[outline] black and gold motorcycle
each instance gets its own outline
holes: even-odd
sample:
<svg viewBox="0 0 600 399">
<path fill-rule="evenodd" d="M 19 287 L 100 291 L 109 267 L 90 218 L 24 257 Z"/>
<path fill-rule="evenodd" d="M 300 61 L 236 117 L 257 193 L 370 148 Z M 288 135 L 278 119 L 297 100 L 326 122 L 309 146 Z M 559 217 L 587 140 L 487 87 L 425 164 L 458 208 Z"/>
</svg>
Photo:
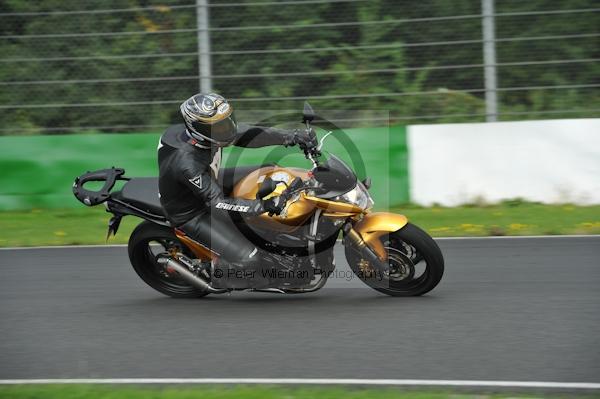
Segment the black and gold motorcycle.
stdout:
<svg viewBox="0 0 600 399">
<path fill-rule="evenodd" d="M 347 262 L 354 273 L 366 284 L 376 290 L 392 296 L 418 296 L 429 292 L 440 282 L 444 269 L 444 259 L 436 242 L 425 232 L 409 222 L 405 215 L 372 211 L 374 203 L 368 191 L 371 183 L 369 179 L 359 181 L 352 169 L 335 155 L 329 155 L 325 161 L 319 153 L 326 136 L 321 139 L 317 151 L 306 151 L 305 156 L 313 163 L 310 170 L 273 165 L 227 168 L 220 170 L 219 180 L 226 195 L 249 199 L 281 195 L 287 204 L 281 215 L 270 216 L 266 214 L 236 220 L 236 225 L 259 249 L 264 266 L 261 287 L 244 288 L 252 291 L 286 293 L 304 293 L 313 292 L 323 287 L 335 268 L 333 249 L 341 233 Z M 108 235 L 116 234 L 122 217 L 129 215 L 143 219 L 130 236 L 128 247 L 129 257 L 134 270 L 147 284 L 164 294 L 174 297 L 198 297 L 232 291 L 219 280 L 227 277 L 228 265 L 204 244 L 196 241 L 169 224 L 159 201 L 157 178 L 126 178 L 124 169 L 112 168 L 83 174 L 74 180 L 73 191 L 77 199 L 89 206 L 105 204 L 107 211 L 113 215 L 109 222 Z M 303 117 L 308 134 L 315 134 L 310 123 L 316 118 L 312 109 L 306 102 Z M 93 191 L 84 187 L 88 182 L 105 182 L 101 190 Z M 121 190 L 112 191 L 118 179 L 126 181 Z"/>
</svg>

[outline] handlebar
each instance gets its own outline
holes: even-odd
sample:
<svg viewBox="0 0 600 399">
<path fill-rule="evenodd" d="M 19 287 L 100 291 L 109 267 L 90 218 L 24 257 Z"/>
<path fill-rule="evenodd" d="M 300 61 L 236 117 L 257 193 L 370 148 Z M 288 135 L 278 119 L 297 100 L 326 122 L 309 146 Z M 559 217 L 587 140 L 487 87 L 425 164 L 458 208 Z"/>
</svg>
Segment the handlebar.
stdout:
<svg viewBox="0 0 600 399">
<path fill-rule="evenodd" d="M 305 133 L 314 141 L 313 145 L 309 147 L 307 146 L 303 146 L 301 147 L 305 155 L 306 159 L 310 160 L 313 164 L 313 168 L 319 166 L 318 158 L 321 154 L 320 149 L 322 143 L 319 143 L 316 133 L 310 126 L 310 124 L 307 120 L 306 124 L 306 128 Z"/>
</svg>

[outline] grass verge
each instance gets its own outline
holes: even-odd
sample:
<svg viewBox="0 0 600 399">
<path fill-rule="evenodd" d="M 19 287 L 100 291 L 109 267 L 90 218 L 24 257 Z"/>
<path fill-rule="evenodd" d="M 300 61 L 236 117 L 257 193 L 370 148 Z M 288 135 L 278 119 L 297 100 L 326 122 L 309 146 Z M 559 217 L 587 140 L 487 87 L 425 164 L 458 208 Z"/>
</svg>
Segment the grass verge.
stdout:
<svg viewBox="0 0 600 399">
<path fill-rule="evenodd" d="M 600 206 L 549 205 L 512 200 L 493 205 L 475 206 L 465 206 L 449 208 L 441 207 L 424 208 L 420 207 L 409 207 L 393 209 L 394 211 L 408 215 L 410 221 L 422 227 L 435 237 L 470 236 L 507 236 L 530 235 L 556 235 L 579 234 L 585 235 L 600 234 Z"/>
<path fill-rule="evenodd" d="M 411 222 L 420 226 L 436 237 L 463 236 L 532 235 L 600 234 L 600 206 L 547 205 L 514 201 L 507 201 L 500 204 L 485 206 L 466 206 L 449 208 L 441 207 L 424 208 L 415 206 L 397 207 L 392 211 L 406 214 Z M 0 247 L 48 245 L 105 244 L 107 223 L 110 215 L 106 213 L 102 207 L 63 210 L 52 210 L 10 211 L 0 212 Z M 109 243 L 126 243 L 131 232 L 140 220 L 133 217 L 125 217 L 118 233 Z"/>
<path fill-rule="evenodd" d="M 206 386 L 184 387 L 149 387 L 119 386 L 79 385 L 21 385 L 0 387 L 0 398 L 23 399 L 39 398 L 50 399 L 114 399 L 119 398 L 138 399 L 189 399 L 193 398 L 216 399 L 267 399 L 284 398 L 288 399 L 303 398 L 335 399 L 339 398 L 350 399 L 449 399 L 473 399 L 532 398 L 552 397 L 553 398 L 598 397 L 598 395 L 584 394 L 580 395 L 519 394 L 512 393 L 500 394 L 491 394 L 483 392 L 471 393 L 464 393 L 437 391 L 427 391 L 403 388 L 386 388 L 372 389 L 336 387 L 300 387 L 256 386 Z"/>
</svg>

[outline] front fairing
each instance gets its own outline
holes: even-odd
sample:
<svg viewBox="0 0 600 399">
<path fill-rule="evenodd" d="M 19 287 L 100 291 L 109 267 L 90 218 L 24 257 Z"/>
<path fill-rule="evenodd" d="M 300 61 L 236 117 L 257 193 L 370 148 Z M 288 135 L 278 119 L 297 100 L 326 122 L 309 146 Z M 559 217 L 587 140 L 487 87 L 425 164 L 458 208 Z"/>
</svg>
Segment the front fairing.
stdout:
<svg viewBox="0 0 600 399">
<path fill-rule="evenodd" d="M 334 155 L 329 155 L 327 161 L 312 170 L 315 181 L 319 184 L 321 190 L 315 190 L 315 196 L 327 199 L 340 196 L 355 188 L 357 181 L 357 177 L 351 168 L 339 158 Z"/>
</svg>

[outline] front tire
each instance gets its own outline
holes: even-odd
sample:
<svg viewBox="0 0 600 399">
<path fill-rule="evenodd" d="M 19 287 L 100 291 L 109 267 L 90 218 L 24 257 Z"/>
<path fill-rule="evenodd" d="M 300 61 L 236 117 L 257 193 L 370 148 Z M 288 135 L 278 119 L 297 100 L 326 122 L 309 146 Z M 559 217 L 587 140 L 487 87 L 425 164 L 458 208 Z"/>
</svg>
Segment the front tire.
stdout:
<svg viewBox="0 0 600 399">
<path fill-rule="evenodd" d="M 162 266 L 157 262 L 156 258 L 158 254 L 167 252 L 171 249 L 175 249 L 187 255 L 192 255 L 186 253 L 187 249 L 178 239 L 171 228 L 144 221 L 136 227 L 130 237 L 128 245 L 128 250 L 130 261 L 135 271 L 141 279 L 154 289 L 168 296 L 178 298 L 192 298 L 203 297 L 209 293 L 192 286 L 177 276 L 172 276 L 165 272 Z"/>
<path fill-rule="evenodd" d="M 444 269 L 444 260 L 440 249 L 436 242 L 424 231 L 412 224 L 409 223 L 400 230 L 381 237 L 382 242 L 388 254 L 390 270 L 386 275 L 369 274 L 365 273 L 364 262 L 356 249 L 351 246 L 346 246 L 346 257 L 352 270 L 365 284 L 378 291 L 391 296 L 420 296 L 430 291 L 438 285 L 443 275 Z"/>
</svg>

